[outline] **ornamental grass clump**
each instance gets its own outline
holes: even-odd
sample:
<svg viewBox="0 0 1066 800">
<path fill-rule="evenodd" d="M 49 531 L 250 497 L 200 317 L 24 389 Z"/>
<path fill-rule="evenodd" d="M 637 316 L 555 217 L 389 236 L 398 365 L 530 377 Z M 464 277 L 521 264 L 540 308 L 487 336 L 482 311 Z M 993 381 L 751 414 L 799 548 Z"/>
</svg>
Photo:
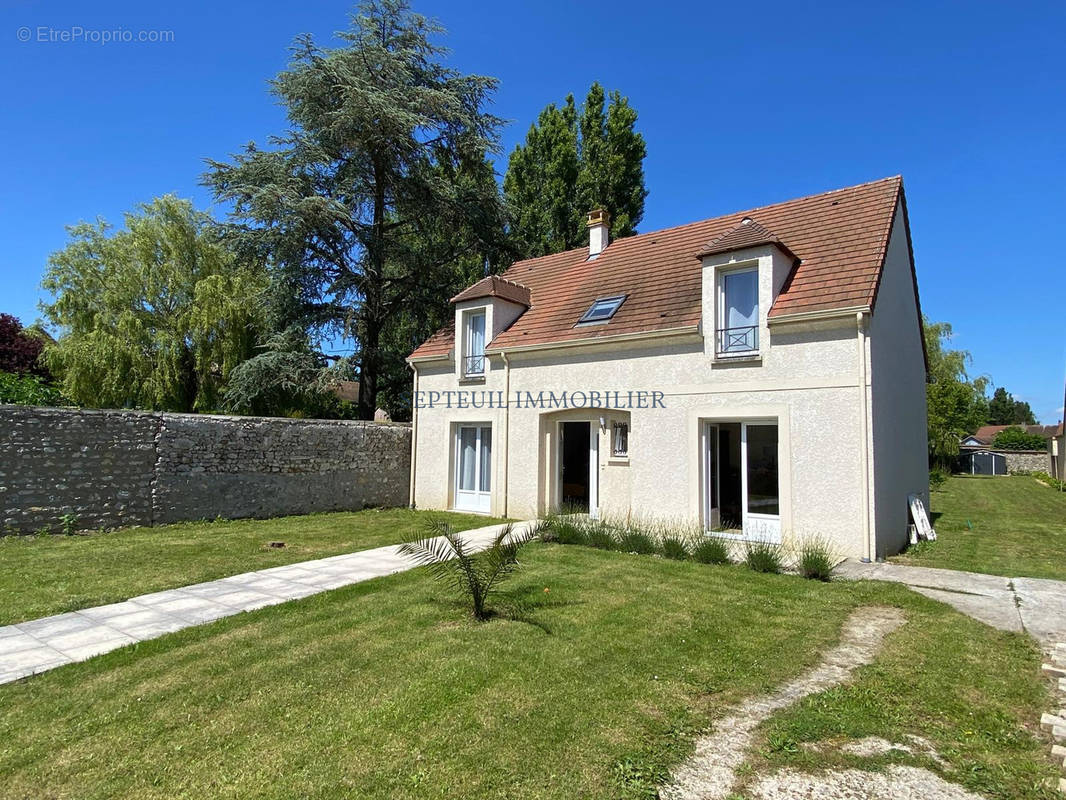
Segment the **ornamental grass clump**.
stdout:
<svg viewBox="0 0 1066 800">
<path fill-rule="evenodd" d="M 726 564 L 730 562 L 729 549 L 728 543 L 722 538 L 711 536 L 707 536 L 698 541 L 693 547 L 691 554 L 695 561 L 706 564 Z"/>
<path fill-rule="evenodd" d="M 837 561 L 833 548 L 828 541 L 820 537 L 816 537 L 802 541 L 799 547 L 797 564 L 800 574 L 805 578 L 827 582 L 831 579 L 832 570 Z"/>
<path fill-rule="evenodd" d="M 645 555 L 654 554 L 657 550 L 656 541 L 650 533 L 639 527 L 631 525 L 623 529 L 618 536 L 618 549 L 624 552 Z"/>
<path fill-rule="evenodd" d="M 780 573 L 782 569 L 782 562 L 779 548 L 772 543 L 762 540 L 746 541 L 745 548 L 745 564 L 755 572 L 764 573 Z"/>
<path fill-rule="evenodd" d="M 660 553 L 665 558 L 673 560 L 686 560 L 689 556 L 689 548 L 685 536 L 670 532 L 663 535 L 660 540 Z"/>
<path fill-rule="evenodd" d="M 618 541 L 612 526 L 608 522 L 601 520 L 588 520 L 585 524 L 586 545 L 599 549 L 610 550 L 618 549 Z"/>
</svg>

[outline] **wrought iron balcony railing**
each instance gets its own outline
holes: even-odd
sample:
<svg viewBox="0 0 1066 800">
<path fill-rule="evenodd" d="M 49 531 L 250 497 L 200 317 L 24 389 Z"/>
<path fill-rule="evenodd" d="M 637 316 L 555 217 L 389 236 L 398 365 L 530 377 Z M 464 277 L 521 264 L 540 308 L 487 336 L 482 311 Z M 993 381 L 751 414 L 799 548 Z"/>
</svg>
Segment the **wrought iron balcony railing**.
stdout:
<svg viewBox="0 0 1066 800">
<path fill-rule="evenodd" d="M 753 352 L 758 350 L 758 326 L 744 326 L 717 330 L 716 352 L 720 355 L 733 355 Z"/>
<path fill-rule="evenodd" d="M 485 356 L 483 355 L 469 355 L 464 358 L 464 365 L 463 375 L 468 376 L 479 376 L 484 374 L 484 362 Z"/>
</svg>

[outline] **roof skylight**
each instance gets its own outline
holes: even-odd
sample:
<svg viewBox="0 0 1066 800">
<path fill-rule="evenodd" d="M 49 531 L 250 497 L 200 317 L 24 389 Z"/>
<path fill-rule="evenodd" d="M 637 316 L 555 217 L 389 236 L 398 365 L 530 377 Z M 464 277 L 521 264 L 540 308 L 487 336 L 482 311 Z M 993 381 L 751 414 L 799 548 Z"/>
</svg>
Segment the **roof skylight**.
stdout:
<svg viewBox="0 0 1066 800">
<path fill-rule="evenodd" d="M 612 318 L 627 297 L 625 294 L 596 299 L 579 321 L 578 323 L 605 322 Z"/>
</svg>

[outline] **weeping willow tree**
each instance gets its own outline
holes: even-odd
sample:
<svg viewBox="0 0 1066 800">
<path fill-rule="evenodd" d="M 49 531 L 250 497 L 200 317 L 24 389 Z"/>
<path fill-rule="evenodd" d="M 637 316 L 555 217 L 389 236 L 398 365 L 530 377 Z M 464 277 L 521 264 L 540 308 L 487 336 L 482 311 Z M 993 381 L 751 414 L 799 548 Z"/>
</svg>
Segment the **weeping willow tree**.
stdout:
<svg viewBox="0 0 1066 800">
<path fill-rule="evenodd" d="M 230 371 L 251 355 L 262 325 L 262 294 L 267 280 L 262 268 L 240 263 L 218 239 L 211 217 L 195 210 L 190 202 L 167 194 L 126 215 L 124 229 L 115 231 L 103 220 L 69 227 L 70 244 L 50 257 L 42 285 L 55 299 L 41 305 L 46 317 L 60 335 L 44 356 L 66 396 L 83 406 L 145 408 L 176 411 L 208 411 L 216 409 Z"/>
</svg>

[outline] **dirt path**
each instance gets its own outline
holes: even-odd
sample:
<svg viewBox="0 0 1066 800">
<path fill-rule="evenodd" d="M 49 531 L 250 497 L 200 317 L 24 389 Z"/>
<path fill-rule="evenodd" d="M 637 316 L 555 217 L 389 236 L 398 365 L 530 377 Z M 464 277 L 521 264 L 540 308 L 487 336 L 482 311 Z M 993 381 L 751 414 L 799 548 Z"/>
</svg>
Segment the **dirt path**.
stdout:
<svg viewBox="0 0 1066 800">
<path fill-rule="evenodd" d="M 697 740 L 694 754 L 675 771 L 671 783 L 661 789 L 660 796 L 665 800 L 711 800 L 728 797 L 734 782 L 736 769 L 742 764 L 751 744 L 755 728 L 774 713 L 809 695 L 820 692 L 846 681 L 856 668 L 873 660 L 887 635 L 902 625 L 905 620 L 902 610 L 886 607 L 862 607 L 854 611 L 844 624 L 839 644 L 827 653 L 821 664 L 784 686 L 774 694 L 746 701 L 730 716 L 716 724 L 712 732 Z"/>
</svg>

